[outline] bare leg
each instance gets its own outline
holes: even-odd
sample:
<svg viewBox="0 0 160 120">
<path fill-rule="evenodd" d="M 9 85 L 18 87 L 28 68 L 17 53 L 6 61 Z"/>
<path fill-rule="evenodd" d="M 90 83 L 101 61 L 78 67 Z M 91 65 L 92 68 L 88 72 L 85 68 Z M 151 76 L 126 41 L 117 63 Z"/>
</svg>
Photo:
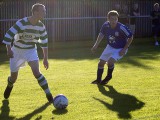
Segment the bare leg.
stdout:
<svg viewBox="0 0 160 120">
<path fill-rule="evenodd" d="M 11 72 L 10 81 L 13 83 L 15 83 L 17 79 L 18 75 L 18 71 L 16 72 Z"/>
<path fill-rule="evenodd" d="M 37 80 L 40 86 L 44 91 L 46 94 L 46 96 L 49 102 L 53 102 L 53 98 L 48 86 L 48 84 L 46 78 L 40 73 L 39 66 L 39 62 L 37 59 L 36 61 L 32 61 L 28 62 L 28 63 L 32 70 L 33 74 Z"/>
<path fill-rule="evenodd" d="M 103 81 L 101 83 L 102 85 L 107 84 L 112 77 L 112 73 L 114 69 L 114 63 L 117 61 L 115 59 L 111 58 L 108 60 L 108 68 L 107 75 Z"/>
<path fill-rule="evenodd" d="M 106 63 L 106 61 L 100 59 L 99 63 L 98 64 L 97 75 L 97 79 L 96 80 L 92 82 L 92 84 L 96 84 L 101 82 L 102 75 L 104 70 L 104 66 Z"/>
<path fill-rule="evenodd" d="M 12 90 L 13 86 L 13 85 L 16 81 L 18 76 L 18 71 L 16 72 L 11 72 L 11 76 L 9 77 L 8 78 L 8 83 L 6 88 L 4 92 L 4 98 L 7 99 L 8 99 Z"/>
</svg>

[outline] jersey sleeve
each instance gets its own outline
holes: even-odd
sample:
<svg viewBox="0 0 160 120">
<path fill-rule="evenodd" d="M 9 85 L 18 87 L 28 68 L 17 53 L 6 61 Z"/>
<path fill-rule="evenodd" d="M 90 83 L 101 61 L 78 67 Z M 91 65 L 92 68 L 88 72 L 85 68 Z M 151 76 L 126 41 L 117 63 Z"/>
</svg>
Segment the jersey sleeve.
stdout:
<svg viewBox="0 0 160 120">
<path fill-rule="evenodd" d="M 123 25 L 121 25 L 120 28 L 121 30 L 127 38 L 131 38 L 133 34 L 132 34 L 131 30 L 127 27 Z"/>
<path fill-rule="evenodd" d="M 100 30 L 100 33 L 104 35 L 106 34 L 107 26 L 108 23 L 106 21 L 102 26 Z"/>
<path fill-rule="evenodd" d="M 41 32 L 40 30 L 40 40 L 38 41 L 41 47 L 43 48 L 47 48 L 48 46 L 48 37 L 46 29 L 44 25 L 43 24 L 43 28 Z"/>
<path fill-rule="evenodd" d="M 22 23 L 20 21 L 20 20 L 16 22 L 6 33 L 4 38 L 2 42 L 7 45 L 11 45 L 12 41 L 14 40 L 14 36 L 21 30 Z"/>
</svg>

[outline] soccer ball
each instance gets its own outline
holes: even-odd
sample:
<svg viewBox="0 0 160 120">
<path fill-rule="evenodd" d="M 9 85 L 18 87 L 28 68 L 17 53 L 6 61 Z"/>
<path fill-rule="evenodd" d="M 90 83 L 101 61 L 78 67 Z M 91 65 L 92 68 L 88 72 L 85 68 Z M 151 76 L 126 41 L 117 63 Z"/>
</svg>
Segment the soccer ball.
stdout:
<svg viewBox="0 0 160 120">
<path fill-rule="evenodd" d="M 53 104 L 56 109 L 65 109 L 68 105 L 68 101 L 67 97 L 62 94 L 60 94 L 56 96 L 53 100 Z"/>
</svg>

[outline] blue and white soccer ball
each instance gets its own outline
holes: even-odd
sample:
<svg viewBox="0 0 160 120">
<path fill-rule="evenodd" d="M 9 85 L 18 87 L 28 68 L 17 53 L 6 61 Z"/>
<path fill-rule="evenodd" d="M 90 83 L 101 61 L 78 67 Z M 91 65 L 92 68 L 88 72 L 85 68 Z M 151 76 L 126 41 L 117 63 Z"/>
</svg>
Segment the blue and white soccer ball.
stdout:
<svg viewBox="0 0 160 120">
<path fill-rule="evenodd" d="M 68 105 L 68 101 L 67 97 L 62 94 L 60 94 L 56 96 L 53 100 L 53 104 L 56 109 L 65 109 Z"/>
</svg>

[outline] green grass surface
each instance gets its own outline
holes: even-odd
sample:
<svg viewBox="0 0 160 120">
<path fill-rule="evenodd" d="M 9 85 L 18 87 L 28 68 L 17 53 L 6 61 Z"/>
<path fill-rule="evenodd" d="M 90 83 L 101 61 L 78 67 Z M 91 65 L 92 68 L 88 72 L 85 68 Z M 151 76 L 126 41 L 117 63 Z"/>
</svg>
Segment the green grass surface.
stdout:
<svg viewBox="0 0 160 120">
<path fill-rule="evenodd" d="M 0 46 L 0 116 L 0 120 L 115 120 L 122 119 L 145 120 L 159 120 L 160 118 L 160 54 L 160 47 L 153 46 L 150 38 L 145 38 L 143 39 L 135 39 L 126 56 L 118 62 L 116 64 L 112 80 L 106 86 L 94 85 L 90 84 L 96 77 L 98 58 L 103 50 L 106 43 L 102 42 L 96 54 L 91 54 L 90 49 L 94 43 L 93 41 L 61 42 L 57 42 L 49 45 L 49 60 L 50 68 L 46 71 L 43 66 L 42 61 L 40 61 L 40 65 L 41 71 L 48 81 L 51 91 L 54 96 L 61 93 L 65 95 L 69 99 L 69 104 L 66 110 L 59 111 L 54 108 L 52 104 L 48 104 L 44 93 L 39 86 L 28 65 L 27 67 L 20 69 L 18 79 L 14 86 L 13 90 L 9 99 L 7 101 L 2 97 L 7 83 L 7 78 L 10 73 L 9 67 L 9 63 L 4 46 Z M 39 50 L 40 58 L 42 58 L 41 52 L 43 51 Z M 107 68 L 105 67 L 104 77 L 105 77 Z"/>
</svg>

